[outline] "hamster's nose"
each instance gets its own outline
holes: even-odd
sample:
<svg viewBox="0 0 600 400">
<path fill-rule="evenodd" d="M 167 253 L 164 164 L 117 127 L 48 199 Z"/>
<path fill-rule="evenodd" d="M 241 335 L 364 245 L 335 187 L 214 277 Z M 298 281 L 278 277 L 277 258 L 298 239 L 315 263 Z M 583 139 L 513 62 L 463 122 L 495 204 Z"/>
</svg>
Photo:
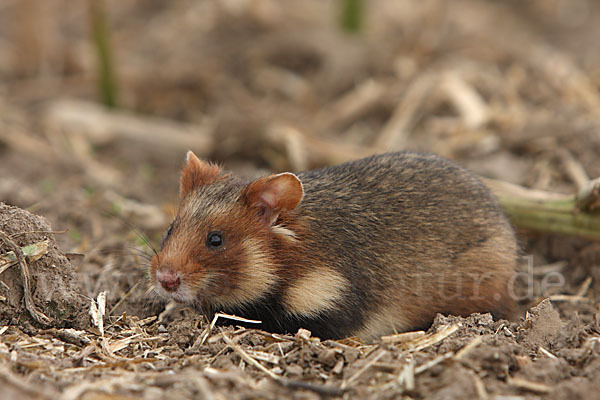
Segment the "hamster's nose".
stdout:
<svg viewBox="0 0 600 400">
<path fill-rule="evenodd" d="M 179 275 L 175 272 L 171 270 L 158 270 L 156 277 L 157 280 L 161 285 L 164 289 L 170 292 L 177 290 L 181 283 Z"/>
</svg>

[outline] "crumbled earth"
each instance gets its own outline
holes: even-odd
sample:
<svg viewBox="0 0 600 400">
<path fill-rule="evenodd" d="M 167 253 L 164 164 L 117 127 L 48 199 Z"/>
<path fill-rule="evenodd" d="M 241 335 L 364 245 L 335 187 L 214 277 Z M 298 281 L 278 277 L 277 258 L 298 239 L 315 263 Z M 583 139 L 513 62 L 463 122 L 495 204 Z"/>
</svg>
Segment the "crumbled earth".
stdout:
<svg viewBox="0 0 600 400">
<path fill-rule="evenodd" d="M 429 331 L 394 335 L 370 344 L 351 339 L 324 342 L 302 330 L 290 336 L 231 326 L 213 325 L 191 309 L 166 305 L 150 289 L 145 272 L 177 205 L 178 171 L 188 148 L 237 172 L 249 175 L 322 166 L 376 152 L 403 149 L 435 152 L 455 160 L 483 176 L 546 191 L 574 194 L 585 180 L 600 177 L 600 52 L 596 51 L 600 30 L 600 3 L 589 0 L 490 1 L 484 0 L 408 1 L 370 0 L 366 8 L 363 32 L 347 35 L 339 26 L 339 2 L 308 0 L 105 1 L 117 83 L 117 111 L 109 114 L 99 105 L 97 49 L 92 40 L 88 2 L 73 3 L 67 0 L 19 0 L 0 5 L 0 229 L 15 246 L 0 238 L 0 261 L 11 249 L 47 241 L 47 248 L 26 262 L 33 308 L 49 319 L 40 323 L 26 306 L 22 267 L 13 264 L 0 272 L 0 399 L 133 399 L 198 398 L 213 399 L 284 398 L 583 399 L 600 398 L 600 243 L 542 232 L 517 231 L 522 253 L 515 288 L 520 308 L 512 320 L 495 321 L 488 313 L 464 318 L 439 315 Z"/>
<path fill-rule="evenodd" d="M 18 247 L 48 241 L 47 245 L 39 258 L 29 265 L 33 301 L 40 309 L 43 314 L 51 319 L 47 322 L 53 326 L 60 327 L 66 326 L 83 328 L 89 326 L 89 318 L 85 310 L 89 303 L 79 291 L 79 286 L 73 269 L 67 257 L 59 250 L 54 238 L 49 222 L 43 217 L 37 216 L 19 208 L 0 203 L 0 229 L 14 245 Z M 29 330 L 34 329 L 31 325 L 32 320 L 25 309 L 23 280 L 21 267 L 17 264 L 8 268 L 2 275 L 3 284 L 0 288 L 0 296 L 3 300 L 0 304 L 0 324 L 27 326 Z M 2 237 L 2 253 L 8 253 L 10 248 Z"/>
</svg>

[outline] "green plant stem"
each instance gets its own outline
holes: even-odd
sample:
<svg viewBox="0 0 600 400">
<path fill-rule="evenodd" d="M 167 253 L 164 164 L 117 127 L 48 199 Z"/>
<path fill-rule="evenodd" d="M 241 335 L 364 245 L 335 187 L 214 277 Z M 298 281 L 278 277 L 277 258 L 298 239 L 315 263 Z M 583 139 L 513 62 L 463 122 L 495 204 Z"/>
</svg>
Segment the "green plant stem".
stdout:
<svg viewBox="0 0 600 400">
<path fill-rule="evenodd" d="M 341 25 L 344 31 L 351 33 L 357 33 L 361 31 L 363 23 L 365 3 L 361 0 L 342 0 L 341 11 Z"/>
<path fill-rule="evenodd" d="M 486 180 L 487 184 L 498 199 L 501 206 L 513 225 L 517 227 L 547 233 L 553 233 L 580 237 L 595 240 L 600 240 L 600 213 L 593 210 L 581 209 L 579 205 L 591 203 L 593 199 L 581 200 L 585 197 L 597 196 L 597 191 L 591 189 L 589 185 L 598 185 L 593 181 L 575 195 L 560 195 L 548 192 L 530 191 L 518 186 Z"/>
<path fill-rule="evenodd" d="M 93 44 L 97 55 L 98 64 L 97 77 L 99 90 L 102 103 L 110 107 L 116 107 L 118 103 L 117 100 L 117 84 L 115 74 L 110 37 L 110 31 L 106 15 L 106 5 L 104 0 L 89 0 L 90 14 Z"/>
</svg>

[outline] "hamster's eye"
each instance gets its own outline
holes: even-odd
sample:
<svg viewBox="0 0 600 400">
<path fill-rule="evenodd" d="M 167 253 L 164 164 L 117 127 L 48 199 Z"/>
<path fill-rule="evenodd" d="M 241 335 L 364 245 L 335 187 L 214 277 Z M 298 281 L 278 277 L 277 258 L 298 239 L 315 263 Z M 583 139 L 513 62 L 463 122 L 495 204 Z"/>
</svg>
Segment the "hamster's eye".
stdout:
<svg viewBox="0 0 600 400">
<path fill-rule="evenodd" d="M 169 227 L 166 233 L 162 239 L 161 242 L 160 246 L 161 248 L 162 249 L 167 239 L 171 236 L 173 229 L 174 222 L 172 222 Z"/>
<path fill-rule="evenodd" d="M 207 247 L 215 249 L 220 248 L 224 243 L 223 235 L 219 232 L 210 232 L 207 237 L 206 243 Z"/>
</svg>

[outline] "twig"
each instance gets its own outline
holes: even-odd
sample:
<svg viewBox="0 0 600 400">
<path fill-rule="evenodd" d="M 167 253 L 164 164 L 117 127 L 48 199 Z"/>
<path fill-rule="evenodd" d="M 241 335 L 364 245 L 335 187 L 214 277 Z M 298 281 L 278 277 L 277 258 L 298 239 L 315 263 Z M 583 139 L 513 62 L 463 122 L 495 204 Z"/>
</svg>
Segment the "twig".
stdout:
<svg viewBox="0 0 600 400">
<path fill-rule="evenodd" d="M 532 66 L 546 76 L 549 83 L 554 85 L 560 91 L 565 92 L 579 100 L 589 113 L 594 116 L 596 120 L 600 120 L 600 98 L 595 84 L 585 72 L 579 68 L 569 55 L 555 47 L 550 46 L 540 40 L 538 43 L 527 46 L 516 46 L 513 50 L 517 53 L 524 51 L 527 53 L 517 55 L 529 60 Z"/>
<path fill-rule="evenodd" d="M 257 83 L 264 91 L 279 93 L 286 97 L 291 99 L 298 103 L 314 98 L 313 88 L 306 78 L 290 70 L 270 65 L 259 68 L 254 75 Z"/>
<path fill-rule="evenodd" d="M 183 152 L 192 149 L 199 156 L 207 156 L 213 151 L 215 144 L 212 124 L 208 123 L 202 125 L 188 124 L 155 117 L 141 117 L 129 112 L 114 110 L 94 103 L 77 100 L 60 99 L 51 103 L 46 112 L 45 119 L 49 126 L 57 132 L 65 132 L 70 135 L 80 135 L 86 137 L 93 145 L 110 143 L 119 139 L 127 139 L 141 145 L 145 145 L 144 149 L 164 156 L 164 151 L 171 150 L 178 152 Z"/>
<path fill-rule="evenodd" d="M 385 91 L 385 86 L 381 83 L 372 79 L 367 79 L 359 84 L 353 89 L 339 98 L 334 103 L 326 105 L 316 118 L 320 121 L 319 125 L 331 128 L 344 124 L 354 119 L 359 117 L 379 101 L 380 101 Z"/>
<path fill-rule="evenodd" d="M 137 224 L 137 228 L 143 228 L 148 230 L 161 228 L 168 224 L 168 217 L 158 206 L 138 201 L 121 195 L 112 190 L 108 190 L 104 193 L 104 197 L 117 211 L 115 213 L 121 218 L 128 220 L 134 219 Z"/>
<path fill-rule="evenodd" d="M 418 110 L 428 95 L 437 80 L 434 75 L 430 73 L 426 73 L 415 80 L 407 89 L 404 97 L 397 106 L 391 117 L 381 131 L 375 143 L 374 147 L 383 151 L 395 150 L 404 148 L 412 126 L 415 122 Z"/>
<path fill-rule="evenodd" d="M 376 149 L 340 142 L 339 140 L 333 140 L 322 137 L 316 137 L 300 130 L 288 124 L 276 123 L 269 127 L 265 133 L 265 139 L 274 145 L 285 149 L 289 156 L 293 157 L 292 161 L 293 167 L 311 164 L 335 164 L 372 155 Z M 298 154 L 300 151 L 305 159 L 301 159 L 302 163 L 298 163 Z M 292 144 L 299 146 L 302 150 L 294 149 L 290 149 Z"/>
<path fill-rule="evenodd" d="M 549 274 L 549 273 L 558 272 L 562 271 L 568 264 L 566 261 L 562 260 L 553 263 L 539 266 L 536 266 L 533 272 L 534 276 L 543 276 Z"/>
<path fill-rule="evenodd" d="M 473 87 L 469 85 L 455 72 L 446 73 L 441 84 L 451 102 L 458 111 L 465 125 L 472 129 L 478 128 L 487 123 L 490 118 L 490 112 L 489 107 Z"/>
<path fill-rule="evenodd" d="M 248 319 L 241 317 L 236 316 L 223 313 L 216 313 L 213 318 L 211 322 L 202 335 L 199 340 L 194 343 L 192 347 L 194 350 L 200 347 L 204 344 L 210 333 L 216 324 L 217 320 L 220 318 L 228 319 L 246 323 L 252 323 L 259 324 L 263 322 L 261 321 Z"/>
<path fill-rule="evenodd" d="M 581 296 L 573 295 L 553 295 L 548 297 L 550 301 L 558 301 L 573 302 L 571 303 L 577 302 L 590 303 L 591 301 L 589 298 Z"/>
<path fill-rule="evenodd" d="M 403 343 L 415 340 L 425 336 L 425 331 L 413 331 L 411 332 L 405 332 L 393 335 L 383 336 L 381 338 L 382 343 L 389 344 L 396 344 Z"/>
<path fill-rule="evenodd" d="M 310 151 L 308 151 L 305 135 L 299 130 L 287 124 L 274 124 L 265 133 L 265 138 L 267 139 L 276 145 L 282 147 L 287 157 L 286 157 L 292 169 L 296 171 L 300 171 L 308 169 L 310 163 L 309 162 Z"/>
<path fill-rule="evenodd" d="M 405 365 L 402 371 L 397 379 L 399 384 L 403 386 L 405 390 L 410 391 L 414 390 L 415 386 L 415 365 L 414 360 L 411 354 L 408 361 Z"/>
<path fill-rule="evenodd" d="M 579 190 L 580 190 L 587 186 L 589 181 L 589 178 L 584 168 L 581 163 L 576 160 L 571 153 L 571 152 L 564 148 L 559 150 L 558 154 L 561 160 L 564 165 L 566 171 Z"/>
<path fill-rule="evenodd" d="M 265 367 L 257 361 L 248 355 L 241 347 L 234 343 L 232 339 L 227 336 L 223 331 L 221 331 L 223 339 L 227 344 L 230 347 L 237 353 L 249 364 L 254 366 L 263 372 L 271 378 L 278 381 L 282 378 L 277 375 L 270 370 Z"/>
<path fill-rule="evenodd" d="M 480 400 L 487 400 L 489 397 L 484 384 L 480 377 L 475 373 L 473 373 L 472 376 L 473 382 L 477 395 Z"/>
<path fill-rule="evenodd" d="M 306 382 L 291 380 L 277 375 L 265 367 L 256 360 L 250 356 L 239 346 L 221 330 L 222 337 L 226 344 L 242 357 L 243 360 L 257 368 L 278 383 L 285 387 L 307 389 L 322 395 L 333 396 L 339 396 L 343 394 L 344 390 L 338 387 L 322 385 L 317 385 Z"/>
<path fill-rule="evenodd" d="M 48 325 L 51 323 L 51 319 L 45 315 L 45 314 L 38 310 L 33 301 L 31 290 L 29 269 L 21 248 L 14 243 L 6 233 L 0 230 L 0 238 L 5 244 L 8 247 L 14 252 L 21 269 L 21 274 L 23 282 L 25 306 L 34 320 L 43 325 Z"/>
<path fill-rule="evenodd" d="M 493 179 L 485 179 L 484 177 L 483 181 L 500 200 L 506 196 L 528 199 L 528 201 L 537 201 L 542 203 L 550 201 L 564 201 L 573 197 L 571 195 L 551 192 L 535 189 L 531 189 L 511 183 Z"/>
<path fill-rule="evenodd" d="M 365 372 L 375 364 L 380 358 L 384 356 L 387 352 L 386 350 L 381 350 L 372 358 L 361 368 L 353 375 L 348 379 L 343 382 L 341 386 L 342 390 L 355 381 Z"/>
<path fill-rule="evenodd" d="M 418 375 L 448 359 L 453 357 L 455 353 L 453 352 L 449 352 L 441 355 L 415 368 L 415 374 Z"/>
<path fill-rule="evenodd" d="M 459 350 L 454 357 L 454 360 L 460 360 L 463 358 L 480 344 L 483 340 L 483 336 L 477 336 L 470 342 Z"/>
<path fill-rule="evenodd" d="M 559 358 L 541 346 L 539 348 L 540 353 L 541 353 L 546 356 L 552 359 L 556 360 Z"/>
<path fill-rule="evenodd" d="M 545 384 L 536 382 L 529 381 L 521 378 L 515 378 L 507 377 L 507 382 L 508 384 L 517 388 L 543 394 L 552 392 L 553 388 Z"/>
<path fill-rule="evenodd" d="M 19 126 L 3 125 L 0 131 L 0 139 L 9 149 L 14 150 L 19 153 L 26 154 L 39 160 L 46 163 L 56 162 L 56 156 L 48 147 L 46 142 L 34 136 L 24 128 Z"/>
<path fill-rule="evenodd" d="M 424 336 L 412 342 L 408 342 L 405 346 L 411 351 L 418 351 L 435 344 L 441 341 L 449 336 L 458 330 L 460 328 L 456 323 L 452 325 L 446 325 L 439 328 L 438 332 Z"/>
<path fill-rule="evenodd" d="M 588 276 L 582 284 L 575 295 L 576 296 L 581 297 L 585 296 L 591 285 L 592 281 L 592 277 L 590 276 Z"/>
</svg>

